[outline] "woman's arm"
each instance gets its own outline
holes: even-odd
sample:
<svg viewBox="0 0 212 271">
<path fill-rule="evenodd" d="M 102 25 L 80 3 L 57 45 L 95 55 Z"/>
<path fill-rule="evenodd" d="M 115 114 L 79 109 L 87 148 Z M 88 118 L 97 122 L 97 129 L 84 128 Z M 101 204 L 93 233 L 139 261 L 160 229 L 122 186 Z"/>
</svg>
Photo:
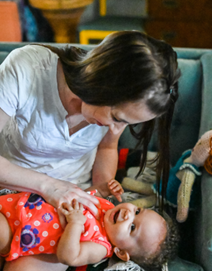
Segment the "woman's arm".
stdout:
<svg viewBox="0 0 212 271">
<path fill-rule="evenodd" d="M 86 218 L 83 214 L 83 206 L 73 199 L 72 204 L 73 205 L 64 203 L 59 209 L 59 212 L 62 212 L 66 217 L 68 224 L 67 224 L 63 233 L 59 241 L 57 249 L 57 255 L 59 262 L 71 266 L 79 266 L 96 263 L 106 256 L 108 250 L 103 246 L 99 244 L 92 242 L 80 242 L 80 238 L 82 233 L 84 229 L 84 223 L 86 222 Z"/>
<path fill-rule="evenodd" d="M 110 129 L 109 129 L 107 133 L 100 143 L 97 152 L 96 157 L 93 168 L 92 177 L 93 184 L 93 188 L 97 188 L 102 195 L 104 197 L 109 196 L 103 193 L 102 189 L 98 187 L 98 185 L 109 182 L 110 180 L 114 179 L 116 174 L 118 162 L 118 141 L 125 127 L 124 127 L 122 131 L 115 135 L 114 135 Z"/>
<path fill-rule="evenodd" d="M 22 191 L 26 191 L 35 193 L 39 194 L 49 203 L 55 207 L 60 206 L 62 202 L 71 202 L 73 198 L 77 198 L 82 204 L 88 207 L 95 216 L 98 212 L 94 204 L 99 205 L 98 200 L 94 197 L 86 193 L 80 189 L 75 185 L 68 182 L 52 178 L 45 174 L 39 173 L 35 171 L 21 167 L 17 165 L 13 164 L 6 159 L 0 155 L 0 186 L 15 190 Z M 10 118 L 1 108 L 0 111 L 0 133 Z"/>
</svg>

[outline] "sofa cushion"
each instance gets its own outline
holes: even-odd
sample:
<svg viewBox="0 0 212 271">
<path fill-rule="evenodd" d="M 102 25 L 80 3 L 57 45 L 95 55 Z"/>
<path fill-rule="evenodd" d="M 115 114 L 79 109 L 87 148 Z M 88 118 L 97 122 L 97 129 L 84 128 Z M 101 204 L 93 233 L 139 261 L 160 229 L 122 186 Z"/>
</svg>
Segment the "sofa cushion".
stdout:
<svg viewBox="0 0 212 271">
<path fill-rule="evenodd" d="M 181 72 L 181 76 L 179 82 L 179 96 L 178 100 L 176 104 L 172 125 L 170 137 L 171 159 L 172 164 L 174 165 L 185 150 L 193 148 L 197 141 L 199 136 L 199 131 L 201 112 L 201 103 L 202 81 L 202 66 L 200 60 L 184 59 L 179 59 L 178 61 Z"/>
<path fill-rule="evenodd" d="M 193 263 L 183 260 L 178 257 L 177 258 L 169 263 L 168 268 L 169 271 L 204 271 L 201 266 L 197 265 L 198 264 Z"/>
<path fill-rule="evenodd" d="M 212 204 L 212 176 L 205 171 L 204 170 L 201 180 L 201 205 L 197 213 L 196 224 L 195 226 L 196 230 L 196 239 L 195 243 L 200 245 L 196 247 L 196 260 L 201 263 L 205 271 L 210 271 L 212 266 Z M 202 65 L 203 69 L 203 74 L 202 101 L 201 123 L 200 130 L 200 135 L 209 130 L 212 129 L 212 116 L 211 112 L 212 96 L 212 78 L 211 74 L 212 68 L 212 54 L 206 53 L 201 58 Z"/>
</svg>

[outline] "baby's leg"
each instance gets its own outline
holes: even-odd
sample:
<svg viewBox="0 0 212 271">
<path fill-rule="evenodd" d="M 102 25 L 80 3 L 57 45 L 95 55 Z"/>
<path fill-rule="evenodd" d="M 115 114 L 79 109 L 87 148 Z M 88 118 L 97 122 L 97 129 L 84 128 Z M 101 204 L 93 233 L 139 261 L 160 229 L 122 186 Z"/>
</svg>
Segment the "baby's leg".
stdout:
<svg viewBox="0 0 212 271">
<path fill-rule="evenodd" d="M 1 213 L 0 214 L 0 247 L 0 254 L 5 254 L 9 253 L 12 239 L 12 232 L 8 222 L 5 216 Z"/>
</svg>

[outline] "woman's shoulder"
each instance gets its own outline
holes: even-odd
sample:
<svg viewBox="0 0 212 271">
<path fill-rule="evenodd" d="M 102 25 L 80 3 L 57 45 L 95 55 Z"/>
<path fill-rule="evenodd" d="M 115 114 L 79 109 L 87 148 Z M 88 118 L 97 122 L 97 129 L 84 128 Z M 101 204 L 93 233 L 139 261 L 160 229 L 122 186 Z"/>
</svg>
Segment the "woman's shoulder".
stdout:
<svg viewBox="0 0 212 271">
<path fill-rule="evenodd" d="M 6 58 L 6 61 L 18 63 L 25 66 L 25 65 L 28 66 L 37 68 L 39 66 L 42 68 L 46 68 L 54 62 L 57 62 L 58 56 L 49 49 L 41 45 L 36 45 L 32 44 L 34 45 L 26 45 L 20 48 L 15 48 L 9 55 L 7 60 Z"/>
</svg>

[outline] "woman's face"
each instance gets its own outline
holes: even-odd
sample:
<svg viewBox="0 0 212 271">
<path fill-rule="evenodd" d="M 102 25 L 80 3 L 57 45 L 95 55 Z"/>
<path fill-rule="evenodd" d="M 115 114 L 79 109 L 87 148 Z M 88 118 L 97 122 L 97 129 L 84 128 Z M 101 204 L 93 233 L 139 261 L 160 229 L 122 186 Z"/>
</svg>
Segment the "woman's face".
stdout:
<svg viewBox="0 0 212 271">
<path fill-rule="evenodd" d="M 96 124 L 100 126 L 108 126 L 111 131 L 115 134 L 117 134 L 122 131 L 127 125 L 140 123 L 148 121 L 156 117 L 156 115 L 150 111 L 143 101 L 138 102 L 131 102 L 127 103 L 117 106 L 109 107 L 111 106 L 96 106 L 87 104 L 82 102 L 81 112 L 84 117 L 88 123 L 92 124 Z"/>
</svg>

